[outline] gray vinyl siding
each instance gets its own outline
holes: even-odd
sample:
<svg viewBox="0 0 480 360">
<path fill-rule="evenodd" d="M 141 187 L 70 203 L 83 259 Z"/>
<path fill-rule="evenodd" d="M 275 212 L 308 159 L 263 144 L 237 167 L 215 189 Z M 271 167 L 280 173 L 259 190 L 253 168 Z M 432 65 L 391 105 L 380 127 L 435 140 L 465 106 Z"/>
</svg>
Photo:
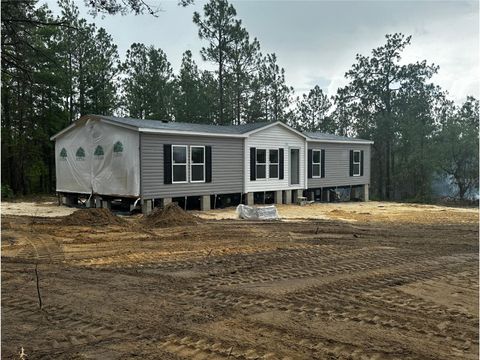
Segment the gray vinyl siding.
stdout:
<svg viewBox="0 0 480 360">
<path fill-rule="evenodd" d="M 315 188 L 341 186 L 359 185 L 370 184 L 371 149 L 371 145 L 359 144 L 348 144 L 313 142 L 308 141 L 308 149 L 325 149 L 325 178 L 308 178 L 308 188 Z M 350 176 L 350 150 L 364 150 L 364 176 Z"/>
<path fill-rule="evenodd" d="M 141 169 L 141 195 L 146 199 L 170 197 L 193 196 L 235 193 L 243 193 L 243 138 L 173 135 L 141 133 L 140 145 Z M 181 145 L 189 145 L 211 146 L 212 152 L 212 183 L 198 183 L 164 184 L 164 167 L 163 148 L 164 144 Z"/>
</svg>

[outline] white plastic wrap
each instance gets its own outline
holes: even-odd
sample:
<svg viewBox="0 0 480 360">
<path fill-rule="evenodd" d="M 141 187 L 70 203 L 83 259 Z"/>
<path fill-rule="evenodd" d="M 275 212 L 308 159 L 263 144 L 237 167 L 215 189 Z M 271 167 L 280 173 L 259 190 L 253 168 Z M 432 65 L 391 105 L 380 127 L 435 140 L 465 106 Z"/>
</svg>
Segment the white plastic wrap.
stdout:
<svg viewBox="0 0 480 360">
<path fill-rule="evenodd" d="M 100 195 L 123 196 L 139 196 L 140 191 L 139 144 L 139 134 L 134 131 L 105 123 L 101 121 L 89 119 L 56 139 L 55 149 L 56 163 L 56 184 L 58 192 L 68 192 L 89 194 L 93 192 Z M 80 146 L 84 151 L 79 150 Z"/>
<path fill-rule="evenodd" d="M 252 207 L 241 204 L 237 206 L 236 211 L 237 214 L 240 219 L 257 220 L 274 220 L 279 219 L 278 211 L 274 205 L 262 207 Z"/>
</svg>

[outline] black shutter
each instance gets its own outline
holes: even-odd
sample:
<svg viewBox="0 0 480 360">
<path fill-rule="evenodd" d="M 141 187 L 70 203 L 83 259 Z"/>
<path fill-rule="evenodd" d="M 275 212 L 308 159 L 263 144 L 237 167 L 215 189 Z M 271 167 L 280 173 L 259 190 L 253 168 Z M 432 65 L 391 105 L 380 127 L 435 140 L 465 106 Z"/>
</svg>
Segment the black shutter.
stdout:
<svg viewBox="0 0 480 360">
<path fill-rule="evenodd" d="M 313 152 L 310 148 L 308 151 L 308 178 L 312 178 L 313 162 Z"/>
<path fill-rule="evenodd" d="M 250 180 L 252 181 L 256 180 L 256 149 L 255 147 L 251 147 L 250 150 Z"/>
<path fill-rule="evenodd" d="M 279 180 L 284 179 L 284 150 L 285 149 L 281 148 L 279 150 Z"/>
<path fill-rule="evenodd" d="M 324 178 L 325 178 L 325 151 L 323 148 L 321 151 L 321 177 Z"/>
<path fill-rule="evenodd" d="M 212 181 L 212 151 L 211 146 L 205 146 L 205 159 L 206 173 L 206 177 L 205 181 L 208 183 L 211 183 Z"/>
<path fill-rule="evenodd" d="M 363 176 L 364 174 L 364 152 L 362 149 L 361 153 L 360 166 L 360 175 Z"/>
<path fill-rule="evenodd" d="M 172 184 L 172 145 L 170 144 L 164 144 L 164 151 L 163 155 L 164 159 L 164 184 Z"/>
<path fill-rule="evenodd" d="M 349 170 L 350 176 L 353 176 L 353 155 L 354 151 L 352 150 L 350 150 L 350 172 Z"/>
</svg>

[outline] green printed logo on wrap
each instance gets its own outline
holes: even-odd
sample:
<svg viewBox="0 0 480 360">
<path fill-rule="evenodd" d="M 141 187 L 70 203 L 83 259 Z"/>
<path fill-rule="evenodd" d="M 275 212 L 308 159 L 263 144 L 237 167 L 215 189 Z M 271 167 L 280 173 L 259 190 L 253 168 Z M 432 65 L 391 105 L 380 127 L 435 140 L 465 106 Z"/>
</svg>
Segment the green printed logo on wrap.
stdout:
<svg viewBox="0 0 480 360">
<path fill-rule="evenodd" d="M 94 155 L 94 156 L 98 157 L 102 157 L 104 155 L 104 151 L 102 146 L 98 145 L 95 150 Z"/>
<path fill-rule="evenodd" d="M 114 155 L 118 156 L 122 155 L 124 148 L 123 149 L 123 144 L 119 141 L 117 141 L 114 145 L 113 151 Z"/>
<path fill-rule="evenodd" d="M 83 148 L 81 147 L 79 147 L 76 152 L 76 156 L 77 160 L 84 160 L 85 156 L 85 152 Z"/>
</svg>

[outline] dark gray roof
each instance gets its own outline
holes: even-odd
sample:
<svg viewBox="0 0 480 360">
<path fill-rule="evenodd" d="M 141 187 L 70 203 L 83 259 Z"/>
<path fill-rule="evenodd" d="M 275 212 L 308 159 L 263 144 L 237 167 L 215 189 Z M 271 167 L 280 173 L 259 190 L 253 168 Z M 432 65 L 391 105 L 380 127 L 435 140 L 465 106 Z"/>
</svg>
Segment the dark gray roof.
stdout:
<svg viewBox="0 0 480 360">
<path fill-rule="evenodd" d="M 138 128 L 158 129 L 179 131 L 192 132 L 212 133 L 217 134 L 232 134 L 234 135 L 247 133 L 247 132 L 258 129 L 270 124 L 270 122 L 262 122 L 237 125 L 214 125 L 179 122 L 167 122 L 156 120 L 126 118 L 98 115 L 92 115 L 94 116 L 111 121 L 116 122 Z"/>
<path fill-rule="evenodd" d="M 156 129 L 163 130 L 193 132 L 232 135 L 241 135 L 266 126 L 273 123 L 271 122 L 261 122 L 238 125 L 215 125 L 179 122 L 174 122 L 154 120 L 129 118 L 99 115 L 89 115 L 99 118 L 137 128 Z M 352 142 L 364 142 L 368 140 L 353 138 L 318 132 L 303 132 L 304 135 L 313 140 L 328 140 Z"/>
<path fill-rule="evenodd" d="M 361 142 L 370 141 L 370 140 L 348 137 L 331 134 L 319 132 L 304 132 L 305 135 L 310 138 L 316 140 L 329 140 L 340 141 L 357 142 L 355 141 Z"/>
</svg>

